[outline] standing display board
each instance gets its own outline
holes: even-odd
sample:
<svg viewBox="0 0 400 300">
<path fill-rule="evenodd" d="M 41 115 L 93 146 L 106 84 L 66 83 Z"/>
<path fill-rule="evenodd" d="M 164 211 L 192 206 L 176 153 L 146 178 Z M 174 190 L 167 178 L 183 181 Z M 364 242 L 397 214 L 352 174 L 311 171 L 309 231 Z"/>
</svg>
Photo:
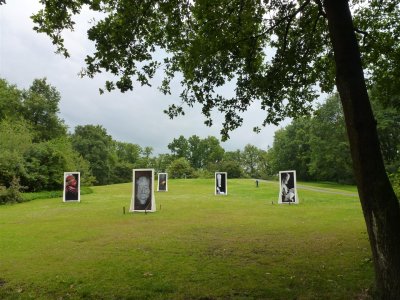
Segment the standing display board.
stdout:
<svg viewBox="0 0 400 300">
<path fill-rule="evenodd" d="M 215 172 L 215 195 L 226 195 L 228 194 L 227 187 L 227 172 Z"/>
<path fill-rule="evenodd" d="M 155 199 L 154 192 L 154 169 L 133 169 L 133 182 L 131 203 L 130 208 L 130 212 L 138 211 L 139 212 L 152 212 L 156 211 Z"/>
<path fill-rule="evenodd" d="M 292 170 L 288 171 L 280 171 L 279 173 L 280 189 L 278 203 L 286 204 L 290 204 L 293 203 L 298 204 L 299 202 L 297 191 L 296 182 L 296 171 Z"/>
<path fill-rule="evenodd" d="M 64 179 L 63 202 L 80 202 L 80 172 L 64 172 Z"/>
<path fill-rule="evenodd" d="M 157 191 L 168 191 L 168 174 L 166 173 L 158 173 L 158 184 Z"/>
</svg>

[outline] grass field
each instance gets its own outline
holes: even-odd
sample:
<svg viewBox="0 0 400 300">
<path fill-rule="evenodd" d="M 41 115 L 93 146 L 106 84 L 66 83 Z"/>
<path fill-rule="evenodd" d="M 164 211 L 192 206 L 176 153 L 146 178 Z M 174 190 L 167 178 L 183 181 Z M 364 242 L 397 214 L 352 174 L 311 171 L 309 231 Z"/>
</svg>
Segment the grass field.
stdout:
<svg viewBox="0 0 400 300">
<path fill-rule="evenodd" d="M 157 208 L 155 213 L 123 213 L 123 208 L 130 209 L 131 184 L 94 187 L 92 194 L 82 195 L 80 203 L 62 203 L 61 198 L 39 199 L 21 204 L 0 206 L 0 299 L 355 299 L 362 298 L 373 281 L 373 271 L 367 234 L 358 197 L 349 194 L 354 188 L 329 185 L 329 193 L 325 193 L 319 184 L 316 190 L 299 188 L 300 205 L 277 205 L 278 182 L 261 182 L 257 189 L 254 180 L 228 180 L 228 196 L 214 196 L 214 179 L 188 179 L 184 180 L 169 180 L 169 192 L 155 192 Z"/>
</svg>

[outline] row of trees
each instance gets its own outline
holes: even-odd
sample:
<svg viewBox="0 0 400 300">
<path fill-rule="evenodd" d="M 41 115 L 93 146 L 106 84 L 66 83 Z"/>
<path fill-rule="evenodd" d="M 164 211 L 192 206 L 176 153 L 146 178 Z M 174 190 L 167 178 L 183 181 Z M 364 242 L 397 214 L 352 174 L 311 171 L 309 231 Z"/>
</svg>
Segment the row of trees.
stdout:
<svg viewBox="0 0 400 300">
<path fill-rule="evenodd" d="M 77 169 L 81 171 L 85 179 L 90 182 L 90 166 L 72 147 L 67 134 L 67 127 L 57 115 L 59 110 L 58 106 L 60 99 L 60 94 L 56 89 L 48 84 L 44 79 L 34 81 L 29 89 L 21 90 L 4 80 L 0 80 L 0 185 L 8 187 L 13 182 L 20 180 L 22 185 L 26 186 L 28 190 L 39 190 L 60 187 L 60 172 Z"/>
<path fill-rule="evenodd" d="M 269 171 L 273 174 L 280 170 L 292 169 L 297 170 L 298 178 L 304 180 L 315 180 L 332 181 L 342 183 L 354 183 L 354 177 L 350 153 L 350 149 L 344 121 L 343 110 L 338 96 L 334 95 L 328 98 L 315 112 L 312 117 L 305 117 L 294 120 L 291 124 L 275 133 L 273 146 L 268 152 Z M 398 108 L 389 105 L 383 106 L 371 91 L 371 100 L 377 122 L 377 128 L 380 139 L 382 152 L 387 171 L 394 180 L 400 169 L 400 116 Z"/>
<path fill-rule="evenodd" d="M 216 137 L 210 136 L 203 139 L 196 135 L 186 138 L 182 135 L 172 140 L 168 145 L 169 153 L 152 156 L 152 148 L 114 140 L 101 125 L 77 126 L 73 133 L 68 133 L 66 124 L 58 117 L 60 96 L 56 89 L 47 83 L 45 79 L 36 79 L 28 90 L 21 90 L 4 80 L 0 80 L 0 147 L 0 185 L 9 186 L 15 177 L 20 179 L 22 185 L 32 192 L 47 189 L 57 189 L 61 187 L 61 174 L 67 170 L 81 171 L 82 183 L 87 185 L 96 184 L 100 185 L 125 182 L 130 182 L 133 168 L 153 168 L 158 172 L 168 172 L 171 178 L 195 177 L 211 177 L 215 171 L 227 171 L 230 178 L 248 177 L 257 178 L 266 178 L 276 175 L 280 170 L 295 169 L 300 180 L 320 180 L 347 183 L 354 183 L 348 139 L 344 123 L 343 111 L 337 95 L 331 97 L 315 111 L 312 117 L 298 118 L 289 125 L 276 132 L 272 148 L 263 150 L 249 144 L 243 150 L 225 151 Z M 384 106 L 376 100 L 372 90 L 371 97 L 377 121 L 383 155 L 388 172 L 395 178 L 400 166 L 400 120 L 398 109 L 392 106 Z"/>
<path fill-rule="evenodd" d="M 107 184 L 131 180 L 132 168 L 139 166 L 148 166 L 152 149 L 148 147 L 143 148 L 138 145 L 114 141 L 102 126 L 92 125 L 77 126 L 72 134 L 68 132 L 67 127 L 62 120 L 58 117 L 60 97 L 59 92 L 44 79 L 36 79 L 27 90 L 22 90 L 0 78 L 0 186 L 8 188 L 17 182 L 28 191 L 34 191 L 58 189 L 62 187 L 62 174 L 66 171 L 80 171 L 83 185 L 99 184 Z"/>
<path fill-rule="evenodd" d="M 27 90 L 22 90 L 0 78 L 0 148 L 0 186 L 10 187 L 16 178 L 29 191 L 60 189 L 62 185 L 62 175 L 64 171 L 81 171 L 82 184 L 88 185 L 95 184 L 101 185 L 131 181 L 133 168 L 153 168 L 158 172 L 168 171 L 172 178 L 212 176 L 213 172 L 223 170 L 228 172 L 231 178 L 260 176 L 266 173 L 266 152 L 248 144 L 243 151 L 225 151 L 217 138 L 210 136 L 203 139 L 195 135 L 188 138 L 181 136 L 173 140 L 168 146 L 171 153 L 152 156 L 152 148 L 114 140 L 101 125 L 87 125 L 77 126 L 72 133 L 68 133 L 67 127 L 58 116 L 61 96 L 57 90 L 44 79 L 36 79 Z"/>
<path fill-rule="evenodd" d="M 172 141 L 168 146 L 173 155 L 168 155 L 170 163 L 174 163 L 168 167 L 173 177 L 212 175 L 215 170 L 227 171 L 230 178 L 241 177 L 264 178 L 270 178 L 274 176 L 281 170 L 296 170 L 298 179 L 303 180 L 330 181 L 334 182 L 354 184 L 355 180 L 353 172 L 348 138 L 345 126 L 343 111 L 338 95 L 333 95 L 320 105 L 312 115 L 295 119 L 287 126 L 275 132 L 273 146 L 265 151 L 252 145 L 246 145 L 243 150 L 225 151 L 214 136 L 202 140 L 197 136 L 192 136 L 187 139 L 182 136 Z M 399 193 L 400 155 L 400 119 L 399 108 L 388 103 L 384 104 L 377 98 L 377 94 L 372 89 L 371 93 L 371 101 L 377 123 L 377 127 L 381 145 L 381 149 L 387 171 L 390 175 L 395 188 Z M 178 157 L 180 161 L 174 162 Z"/>
<path fill-rule="evenodd" d="M 215 171 L 224 171 L 228 172 L 230 178 L 249 177 L 259 177 L 266 173 L 266 151 L 260 149 L 250 144 L 246 145 L 243 150 L 229 151 L 225 151 L 220 144 L 219 140 L 212 136 L 202 139 L 195 135 L 186 138 L 182 135 L 178 138 L 174 139 L 167 147 L 171 152 L 169 156 L 171 160 L 171 164 L 166 168 L 170 173 L 172 177 L 206 177 L 213 176 Z"/>
</svg>

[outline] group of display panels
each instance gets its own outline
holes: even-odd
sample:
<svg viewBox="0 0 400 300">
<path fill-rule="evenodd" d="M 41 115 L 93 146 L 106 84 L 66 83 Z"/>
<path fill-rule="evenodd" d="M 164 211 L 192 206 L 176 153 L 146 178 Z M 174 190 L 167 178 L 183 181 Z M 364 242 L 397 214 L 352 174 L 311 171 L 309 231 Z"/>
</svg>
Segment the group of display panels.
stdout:
<svg viewBox="0 0 400 300">
<path fill-rule="evenodd" d="M 132 212 L 136 211 L 141 212 L 154 212 L 156 209 L 153 184 L 154 180 L 154 169 L 133 169 L 133 179 L 132 196 L 130 210 Z M 280 187 L 278 203 L 285 204 L 298 203 L 298 199 L 296 183 L 296 171 L 292 170 L 288 171 L 279 171 L 279 177 Z M 80 172 L 64 172 L 64 179 L 63 202 L 80 202 Z M 215 195 L 228 195 L 227 182 L 227 172 L 215 172 Z M 157 191 L 168 191 L 168 173 L 158 173 L 158 181 Z"/>
</svg>

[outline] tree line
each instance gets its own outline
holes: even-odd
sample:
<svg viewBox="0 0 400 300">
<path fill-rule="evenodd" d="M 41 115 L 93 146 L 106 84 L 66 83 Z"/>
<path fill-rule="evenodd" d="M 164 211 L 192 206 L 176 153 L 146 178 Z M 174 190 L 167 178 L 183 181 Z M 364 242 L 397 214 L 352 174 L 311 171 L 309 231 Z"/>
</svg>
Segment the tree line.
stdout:
<svg viewBox="0 0 400 300">
<path fill-rule="evenodd" d="M 82 185 L 101 185 L 128 182 L 132 180 L 132 168 L 153 168 L 158 172 L 168 171 L 171 178 L 210 176 L 212 172 L 223 169 L 229 171 L 231 177 L 254 176 L 262 172 L 256 168 L 256 156 L 261 158 L 263 151 L 248 144 L 243 151 L 227 152 L 222 148 L 218 139 L 212 136 L 202 139 L 195 135 L 188 138 L 181 136 L 173 140 L 168 146 L 172 153 L 154 156 L 152 147 L 143 147 L 137 144 L 117 141 L 108 134 L 106 129 L 99 125 L 77 125 L 72 133 L 68 132 L 68 127 L 58 115 L 59 111 L 60 93 L 44 79 L 35 79 L 28 89 L 21 89 L 0 78 L 0 193 L 4 193 L 17 185 L 27 191 L 55 190 L 62 188 L 62 174 L 66 171 L 80 171 Z"/>
<path fill-rule="evenodd" d="M 68 171 L 81 171 L 81 184 L 89 186 L 93 184 L 101 185 L 129 181 L 131 177 L 131 169 L 140 166 L 147 166 L 152 149 L 148 147 L 143 148 L 138 145 L 116 141 L 107 133 L 106 129 L 99 125 L 89 125 L 77 126 L 73 133 L 69 133 L 66 124 L 58 116 L 59 111 L 60 93 L 44 79 L 35 79 L 28 89 L 21 89 L 1 78 L 0 81 L 0 202 L 4 202 L 8 199 L 14 199 L 13 195 L 16 188 L 28 191 L 56 190 L 61 188 L 63 172 Z"/>
<path fill-rule="evenodd" d="M 349 144 L 345 126 L 343 111 L 338 95 L 333 95 L 320 105 L 311 116 L 299 118 L 286 127 L 275 132 L 273 147 L 268 152 L 269 160 L 273 174 L 279 170 L 293 169 L 297 171 L 297 177 L 302 180 L 309 180 L 328 181 L 354 184 L 355 182 L 352 166 Z M 371 101 L 376 120 L 382 153 L 387 171 L 394 182 L 400 171 L 400 118 L 399 109 L 391 105 L 383 105 L 375 96 L 375 92 L 371 91 Z M 398 190 L 398 180 L 396 185 Z"/>
<path fill-rule="evenodd" d="M 298 179 L 304 180 L 328 181 L 354 184 L 349 146 L 341 104 L 337 95 L 330 96 L 311 116 L 295 119 L 289 125 L 276 131 L 272 147 L 264 150 L 248 144 L 242 150 L 226 151 L 215 136 L 204 138 L 194 135 L 187 138 L 182 135 L 172 140 L 168 145 L 169 153 L 154 156 L 152 147 L 143 147 L 139 145 L 115 140 L 108 134 L 106 129 L 99 125 L 78 125 L 72 133 L 68 133 L 67 127 L 58 116 L 61 97 L 58 91 L 44 79 L 35 79 L 27 90 L 22 90 L 2 79 L 0 85 L 0 184 L 5 190 L 18 183 L 28 191 L 56 190 L 62 188 L 62 174 L 66 171 L 80 171 L 83 185 L 101 185 L 128 182 L 132 180 L 132 168 L 154 168 L 156 172 L 168 172 L 170 178 L 183 178 L 212 177 L 216 171 L 228 172 L 230 178 L 273 178 L 281 170 L 296 170 Z M 371 97 L 377 121 L 383 155 L 388 173 L 391 175 L 395 187 L 399 186 L 400 150 L 400 119 L 398 109 L 392 106 L 384 106 L 374 98 L 372 90 Z"/>
</svg>

